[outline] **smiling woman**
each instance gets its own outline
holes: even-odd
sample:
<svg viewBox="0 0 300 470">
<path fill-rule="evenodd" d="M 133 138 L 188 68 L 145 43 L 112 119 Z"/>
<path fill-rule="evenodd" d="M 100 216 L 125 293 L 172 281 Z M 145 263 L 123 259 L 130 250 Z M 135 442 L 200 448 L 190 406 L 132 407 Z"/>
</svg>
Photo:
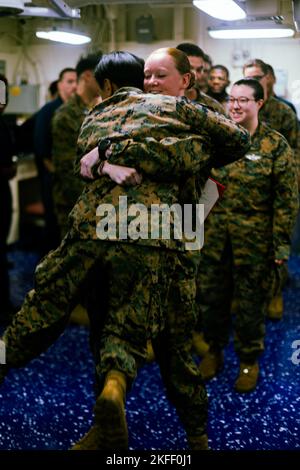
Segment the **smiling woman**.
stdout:
<svg viewBox="0 0 300 470">
<path fill-rule="evenodd" d="M 191 87 L 194 81 L 194 76 L 191 72 L 190 62 L 185 54 L 177 49 L 173 48 L 162 48 L 155 51 L 149 56 L 145 62 L 144 75 L 144 91 L 150 93 L 156 93 L 174 96 L 184 96 L 185 90 Z"/>
<path fill-rule="evenodd" d="M 237 392 L 242 393 L 250 392 L 256 388 L 259 376 L 259 368 L 258 359 L 264 350 L 265 324 L 265 312 L 268 302 L 276 268 L 287 261 L 290 248 L 290 236 L 297 212 L 298 204 L 298 193 L 293 153 L 286 140 L 278 133 L 259 121 L 258 114 L 264 103 L 264 90 L 260 83 L 252 77 L 238 81 L 232 86 L 229 103 L 229 112 L 232 120 L 242 125 L 251 133 L 252 145 L 245 158 L 219 170 L 214 170 L 213 176 L 227 187 L 221 203 L 211 212 L 206 224 L 205 243 L 202 253 L 198 281 L 200 316 L 203 320 L 205 340 L 210 344 L 210 349 L 199 366 L 203 376 L 207 380 L 211 379 L 219 373 L 223 366 L 223 348 L 228 343 L 232 320 L 231 307 L 234 298 L 237 302 L 236 314 L 234 324 L 234 343 L 236 352 L 240 362 L 240 370 L 234 387 Z"/>
</svg>

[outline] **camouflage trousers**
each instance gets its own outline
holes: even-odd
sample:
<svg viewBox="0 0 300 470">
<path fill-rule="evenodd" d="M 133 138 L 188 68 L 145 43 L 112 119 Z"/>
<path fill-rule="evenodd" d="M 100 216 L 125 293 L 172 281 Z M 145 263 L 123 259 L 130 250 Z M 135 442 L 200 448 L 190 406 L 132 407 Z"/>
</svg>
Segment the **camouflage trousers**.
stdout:
<svg viewBox="0 0 300 470">
<path fill-rule="evenodd" d="M 197 303 L 199 311 L 198 330 L 202 326 L 206 340 L 210 345 L 212 349 L 223 349 L 228 342 L 232 323 L 234 328 L 234 343 L 235 349 L 241 361 L 251 363 L 255 361 L 264 349 L 265 319 L 266 307 L 270 299 L 270 289 L 271 285 L 270 264 L 267 259 L 265 264 L 259 264 L 234 265 L 231 249 L 227 245 L 220 260 L 216 261 L 202 253 L 197 282 Z M 235 319 L 231 313 L 231 305 L 233 297 L 237 303 Z"/>
<path fill-rule="evenodd" d="M 126 321 L 122 316 L 108 315 L 102 328 L 90 328 L 101 333 L 98 337 L 92 336 L 91 342 L 95 357 L 98 387 L 98 393 L 102 390 L 106 373 L 112 369 L 117 369 L 126 375 L 129 388 L 135 377 L 138 369 L 143 363 L 145 358 L 141 355 L 141 351 L 145 352 L 146 339 L 151 337 L 156 360 L 159 365 L 168 400 L 173 404 L 187 434 L 193 436 L 201 435 L 206 432 L 208 403 L 205 386 L 191 353 L 192 339 L 191 334 L 196 322 L 195 296 L 196 290 L 196 271 L 198 264 L 199 256 L 188 252 L 184 254 L 168 252 L 166 256 L 160 259 L 161 264 L 158 277 L 159 287 L 154 287 L 153 294 L 150 300 L 148 318 L 151 318 L 147 331 L 147 337 L 136 334 L 140 331 L 146 331 L 143 325 L 138 325 L 133 310 L 126 312 Z M 93 306 L 88 306 L 91 325 L 99 316 L 93 307 L 98 303 L 93 301 Z M 158 318 L 163 318 L 160 324 L 156 323 Z"/>
<path fill-rule="evenodd" d="M 200 436 L 206 432 L 208 401 L 205 386 L 198 368 L 192 357 L 192 333 L 196 326 L 197 312 L 195 303 L 196 289 L 196 277 L 200 256 L 199 252 L 189 251 L 183 254 L 178 254 L 169 261 L 173 269 L 172 280 L 169 291 L 165 329 L 152 343 L 169 400 L 176 408 L 179 417 L 186 431 L 189 436 Z"/>
<path fill-rule="evenodd" d="M 117 369 L 125 374 L 130 384 L 137 374 L 137 369 L 145 361 L 147 337 L 156 338 L 156 352 L 170 401 L 174 404 L 186 430 L 191 435 L 202 435 L 206 428 L 207 400 L 204 384 L 191 356 L 190 343 L 191 322 L 195 323 L 195 311 L 193 307 L 195 292 L 195 273 L 193 265 L 190 261 L 185 265 L 185 256 L 157 249 L 138 246 L 131 244 L 69 239 L 67 236 L 58 248 L 47 255 L 37 267 L 35 275 L 35 289 L 28 293 L 21 309 L 15 317 L 11 325 L 6 329 L 2 338 L 6 345 L 6 370 L 24 365 L 44 351 L 56 340 L 66 327 L 71 312 L 78 302 L 85 304 L 91 314 L 91 343 L 96 363 L 97 372 L 101 380 L 110 369 Z M 186 295 L 186 303 L 181 312 L 177 299 L 179 291 L 179 298 Z M 166 305 L 172 297 L 176 309 L 166 309 Z M 167 292 L 172 292 L 170 299 Z M 190 316 L 185 315 L 190 310 Z M 185 280 L 186 274 L 190 278 Z M 91 288 L 91 284 L 98 288 Z"/>
<path fill-rule="evenodd" d="M 144 331 L 151 325 L 150 312 L 155 312 L 159 309 L 149 309 L 153 288 L 157 290 L 154 295 L 157 300 L 159 271 L 163 270 L 161 260 L 163 251 L 121 243 L 116 243 L 88 240 L 74 240 L 66 237 L 58 248 L 47 255 L 37 266 L 35 274 L 35 288 L 28 293 L 21 309 L 15 317 L 12 323 L 4 332 L 3 339 L 6 344 L 6 353 L 7 365 L 11 367 L 22 366 L 48 348 L 58 337 L 64 329 L 69 319 L 70 313 L 79 302 L 83 302 L 87 294 L 91 280 L 101 272 L 101 277 L 97 281 L 97 288 L 100 293 L 98 305 L 98 315 L 104 320 L 106 316 L 116 317 L 121 316 L 124 320 L 128 314 L 133 319 L 134 315 L 139 316 L 136 322 L 136 334 L 139 335 L 138 325 Z M 157 324 L 162 324 L 162 317 L 155 320 Z M 158 298 L 157 302 L 160 307 Z"/>
</svg>

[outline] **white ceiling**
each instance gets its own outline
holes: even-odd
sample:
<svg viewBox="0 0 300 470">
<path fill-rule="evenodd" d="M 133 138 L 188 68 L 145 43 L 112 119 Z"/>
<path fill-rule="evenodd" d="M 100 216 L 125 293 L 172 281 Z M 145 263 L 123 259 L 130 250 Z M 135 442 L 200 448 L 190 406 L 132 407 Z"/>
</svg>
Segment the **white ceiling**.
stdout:
<svg viewBox="0 0 300 470">
<path fill-rule="evenodd" d="M 284 17 L 283 23 L 292 23 L 292 0 L 237 0 L 246 11 L 248 17 L 254 17 L 258 18 L 266 16 L 280 15 Z M 65 3 L 72 8 L 76 8 L 85 7 L 91 5 L 109 5 L 118 4 L 122 5 L 127 4 L 160 4 L 192 6 L 192 0 L 64 0 L 59 0 L 63 3 Z M 49 0 L 27 0 L 31 6 L 42 6 L 50 8 L 53 8 L 53 1 Z"/>
<path fill-rule="evenodd" d="M 265 20 L 271 17 L 283 17 L 282 22 L 285 24 L 293 25 L 292 0 L 237 0 L 247 13 L 247 19 L 252 22 Z M 55 9 L 55 3 L 58 2 L 72 8 L 81 8 L 82 18 L 88 10 L 88 7 L 92 5 L 120 5 L 133 4 L 146 5 L 150 6 L 159 4 L 164 5 L 171 5 L 192 6 L 192 0 L 30 0 L 23 0 L 26 6 L 37 6 Z M 206 24 L 209 26 L 216 26 L 216 20 L 202 13 L 198 13 L 206 16 Z M 6 20 L 0 19 L 0 25 Z M 15 18 L 19 18 L 20 16 L 16 14 Z M 44 21 L 41 17 L 39 21 Z M 299 38 L 299 33 L 295 36 Z M 5 2 L 10 0 L 1 0 Z M 45 18 L 46 22 L 49 18 Z"/>
</svg>

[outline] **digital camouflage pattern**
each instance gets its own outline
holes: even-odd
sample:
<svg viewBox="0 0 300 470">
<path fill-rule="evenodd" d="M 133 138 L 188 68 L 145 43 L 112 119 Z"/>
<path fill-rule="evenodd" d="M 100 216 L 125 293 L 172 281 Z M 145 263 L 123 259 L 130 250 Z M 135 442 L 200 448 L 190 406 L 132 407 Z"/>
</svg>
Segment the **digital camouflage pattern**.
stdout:
<svg viewBox="0 0 300 470">
<path fill-rule="evenodd" d="M 82 294 L 98 281 L 97 290 L 101 296 L 101 302 L 94 302 L 97 308 L 100 304 L 105 311 L 92 315 L 91 324 L 98 318 L 100 325 L 99 330 L 94 325 L 93 332 L 102 331 L 104 321 L 105 328 L 101 338 L 99 361 L 96 361 L 99 376 L 106 374 L 108 361 L 111 368 L 123 369 L 129 379 L 134 377 L 138 362 L 144 360 L 146 336 L 156 337 L 158 344 L 161 332 L 168 332 L 171 350 L 167 351 L 168 344 L 164 344 L 164 353 L 160 357 L 168 360 L 173 369 L 165 368 L 165 379 L 170 397 L 188 430 L 193 430 L 193 435 L 202 435 L 206 425 L 207 398 L 200 374 L 194 364 L 188 345 L 192 322 L 195 323 L 195 311 L 190 308 L 189 316 L 185 317 L 185 308 L 193 303 L 195 294 L 195 258 L 182 255 L 182 259 L 171 251 L 159 250 L 142 246 L 98 241 L 95 236 L 95 210 L 99 203 L 114 201 L 115 194 L 130 195 L 129 201 L 149 204 L 156 201 L 169 202 L 178 199 L 179 182 L 172 183 L 172 170 L 179 179 L 181 168 L 186 167 L 188 171 L 198 171 L 202 156 L 192 147 L 188 152 L 188 142 L 193 145 L 190 135 L 194 127 L 202 135 L 195 138 L 197 151 L 204 145 L 210 149 L 210 135 L 224 147 L 224 154 L 232 158 L 232 152 L 239 156 L 250 146 L 248 133 L 231 122 L 212 113 L 208 109 L 192 105 L 185 100 L 152 95 L 147 97 L 137 90 L 124 90 L 97 107 L 84 124 L 80 135 L 81 152 L 85 152 L 94 147 L 100 137 L 117 138 L 116 146 L 120 145 L 122 139 L 134 139 L 121 154 L 127 165 L 126 156 L 138 158 L 141 171 L 146 175 L 146 169 L 160 180 L 163 167 L 173 166 L 163 191 L 159 192 L 160 182 L 155 184 L 150 180 L 135 188 L 117 187 L 105 178 L 92 182 L 79 199 L 72 214 L 75 225 L 67 235 L 58 249 L 51 253 L 41 262 L 36 271 L 36 289 L 30 292 L 12 325 L 6 330 L 3 338 L 7 346 L 7 362 L 10 367 L 24 364 L 49 346 L 65 328 L 71 309 L 81 300 Z M 172 282 L 168 288 L 174 297 L 176 283 L 182 287 L 179 294 L 184 301 L 181 318 L 170 314 L 159 314 L 169 297 L 165 285 Z M 161 137 L 170 144 L 170 149 L 156 156 L 153 151 L 161 142 Z M 154 163 L 144 158 L 140 148 L 137 153 L 136 140 L 149 150 Z M 92 340 L 95 356 L 97 353 L 97 334 Z M 187 139 L 182 148 L 180 138 Z M 180 163 L 174 162 L 176 156 L 181 158 Z M 108 304 L 103 298 L 107 292 Z M 178 149 L 186 151 L 181 155 Z M 116 157 L 116 163 L 123 163 Z M 205 152 L 205 162 L 209 158 Z"/>
<path fill-rule="evenodd" d="M 271 96 L 264 104 L 259 113 L 259 119 L 270 127 L 281 133 L 287 140 L 289 144 L 295 153 L 297 175 L 300 175 L 300 154 L 299 137 L 300 131 L 297 116 L 291 108 L 285 103 Z"/>
<path fill-rule="evenodd" d="M 279 100 L 272 96 L 270 96 L 264 104 L 259 113 L 260 120 L 266 124 L 271 128 L 276 130 L 282 134 L 286 139 L 291 147 L 295 150 L 297 148 L 298 122 L 296 114 L 292 110 L 288 105 Z"/>
<path fill-rule="evenodd" d="M 203 251 L 199 267 L 197 299 L 200 314 L 198 326 L 199 330 L 204 332 L 205 339 L 213 350 L 221 350 L 228 344 L 233 324 L 234 342 L 235 350 L 240 360 L 246 364 L 255 362 L 264 349 L 264 342 L 265 328 L 264 313 L 270 297 L 271 278 L 270 273 L 270 262 L 244 265 L 233 265 L 231 248 L 229 239 L 227 244 L 224 248 L 221 260 L 217 261 L 209 257 Z M 236 315 L 232 315 L 231 306 L 233 297 L 236 302 Z"/>
<path fill-rule="evenodd" d="M 98 311 L 98 316 L 104 321 L 105 315 L 112 316 L 117 324 L 121 315 L 123 322 L 129 308 L 132 323 L 127 326 L 134 329 L 136 342 L 146 341 L 144 332 L 156 332 L 157 325 L 163 325 L 162 318 L 158 321 L 156 312 L 163 307 L 165 300 L 161 301 L 159 285 L 163 291 L 164 281 L 161 275 L 162 267 L 166 265 L 164 252 L 160 250 L 153 250 L 146 247 L 140 247 L 138 251 L 134 246 L 127 244 L 117 244 L 106 242 L 82 240 L 74 241 L 66 237 L 56 250 L 50 252 L 37 266 L 35 274 L 35 289 L 30 291 L 27 295 L 21 309 L 15 317 L 12 324 L 5 330 L 2 340 L 6 343 L 7 351 L 6 359 L 8 367 L 17 367 L 22 366 L 45 350 L 55 341 L 65 328 L 71 312 L 75 305 L 79 302 L 85 303 L 85 294 L 95 274 L 99 275 L 97 286 L 99 295 L 97 307 L 102 306 L 103 311 Z M 149 316 L 149 297 L 152 291 L 152 285 L 156 290 L 156 306 L 152 308 L 153 322 Z M 166 291 L 164 291 L 163 299 L 166 299 Z M 120 320 L 120 328 L 125 327 Z"/>
<path fill-rule="evenodd" d="M 281 133 L 287 140 L 289 144 L 294 151 L 294 157 L 296 162 L 295 171 L 297 172 L 298 182 L 298 187 L 300 183 L 300 131 L 297 116 L 293 110 L 285 103 L 272 96 L 270 96 L 261 109 L 259 115 L 261 120 L 264 122 L 270 127 Z M 273 272 L 274 280 L 272 288 L 274 296 L 280 295 L 288 277 L 288 270 L 286 265 L 283 265 Z M 279 278 L 275 279 L 278 273 Z"/>
<path fill-rule="evenodd" d="M 74 205 L 84 186 L 84 182 L 74 174 L 74 166 L 77 153 L 77 141 L 82 123 L 89 112 L 88 108 L 79 96 L 76 94 L 64 104 L 58 108 L 53 117 L 52 121 L 53 161 L 55 168 L 53 180 L 53 197 L 55 206 L 55 210 L 62 238 L 66 234 L 68 215 Z"/>
<path fill-rule="evenodd" d="M 252 145 L 244 158 L 234 163 L 212 171 L 212 175 L 226 187 L 223 197 L 210 214 L 205 227 L 205 244 L 204 249 L 207 255 L 219 260 L 228 234 L 230 235 L 235 264 L 254 263 L 268 259 L 287 259 L 289 255 L 291 235 L 298 207 L 298 191 L 292 150 L 285 139 L 280 134 L 261 123 L 252 137 Z"/>
<path fill-rule="evenodd" d="M 122 88 L 111 97 L 98 105 L 84 121 L 79 138 L 79 157 L 94 148 L 101 137 L 106 138 L 109 134 L 109 139 L 116 145 L 108 162 L 135 167 L 144 177 L 141 184 L 133 187 L 117 186 L 106 178 L 100 178 L 86 185 L 82 194 L 71 213 L 71 237 L 87 239 L 98 239 L 95 228 L 97 223 L 96 212 L 99 202 L 112 204 L 118 209 L 120 195 L 128 196 L 128 204 L 141 203 L 145 205 L 166 203 L 170 206 L 176 202 L 185 177 L 203 171 L 210 171 L 211 166 L 242 157 L 249 145 L 249 133 L 224 117 L 211 111 L 206 107 L 191 103 L 185 98 L 177 98 L 163 95 L 143 94 L 140 90 L 132 88 Z M 154 246 L 165 247 L 169 249 L 184 250 L 186 245 L 180 240 L 151 239 L 149 232 L 149 238 L 136 240 L 133 243 Z M 192 203 L 198 202 L 185 196 L 181 202 Z M 216 152 L 218 148 L 222 148 L 222 161 Z M 148 214 L 142 223 L 148 227 Z"/>
<path fill-rule="evenodd" d="M 271 281 L 270 268 L 274 266 L 274 259 L 287 259 L 289 255 L 290 239 L 298 208 L 298 193 L 293 152 L 284 137 L 261 122 L 252 138 L 252 145 L 244 158 L 225 167 L 213 171 L 213 176 L 226 187 L 223 197 L 210 213 L 205 225 L 205 240 L 199 270 L 198 282 L 199 308 L 204 320 L 204 330 L 210 340 L 217 335 L 213 331 L 219 330 L 219 344 L 226 342 L 227 334 L 221 339 L 228 325 L 227 321 L 230 316 L 230 302 L 232 298 L 232 289 L 227 285 L 233 275 L 235 289 L 234 294 L 239 304 L 237 316 L 237 336 L 243 339 L 243 345 L 238 349 L 248 356 L 258 353 L 263 347 L 262 339 L 264 330 L 264 307 Z M 220 283 L 221 278 L 226 279 L 226 283 Z M 216 324 L 224 326 L 217 328 Z"/>
<path fill-rule="evenodd" d="M 195 299 L 196 289 L 195 277 L 199 261 L 199 252 L 190 252 L 180 255 L 170 254 L 170 263 L 167 272 L 171 282 L 168 300 L 168 310 L 167 319 L 162 332 L 152 334 L 152 338 L 156 359 L 159 364 L 167 391 L 168 399 L 173 403 L 188 435 L 201 435 L 206 431 L 207 411 L 207 398 L 204 385 L 191 355 L 191 332 L 196 323 Z M 167 137 L 158 141 L 154 139 L 155 132 L 148 137 L 150 122 L 145 120 L 144 128 L 137 123 L 137 128 L 142 134 L 142 142 L 140 136 L 133 132 L 126 139 L 124 119 L 122 130 L 125 136 L 117 135 L 117 143 L 110 133 L 110 139 L 113 143 L 110 148 L 111 153 L 110 162 L 135 167 L 144 175 L 154 178 L 160 182 L 165 179 L 173 184 L 174 188 L 167 187 L 167 192 L 164 187 L 157 200 L 159 186 L 147 182 L 148 193 L 141 189 L 142 184 L 137 188 L 130 188 L 133 194 L 131 202 L 141 202 L 145 204 L 166 202 L 170 205 L 178 201 L 178 191 L 180 195 L 180 202 L 196 203 L 199 193 L 192 191 L 190 200 L 186 192 L 183 197 L 184 177 L 191 177 L 194 172 L 210 171 L 212 164 L 218 158 L 203 154 L 204 144 L 207 140 L 196 139 L 199 146 L 192 154 L 191 137 L 195 142 L 195 135 L 184 139 L 182 131 L 173 137 Z M 128 359 L 128 350 L 136 331 L 127 326 L 128 333 L 121 333 L 113 317 L 106 321 L 101 339 L 102 344 L 97 362 L 98 376 L 104 377 L 111 368 L 123 371 L 127 377 L 134 378 L 136 362 Z M 91 118 L 95 136 L 90 146 L 93 148 L 99 139 L 98 122 L 99 117 L 93 112 Z M 90 126 L 88 118 L 83 125 L 80 138 L 85 143 Z M 124 188 L 118 187 L 114 205 L 118 205 L 118 197 L 124 193 Z M 148 116 L 152 110 L 148 110 L 145 101 L 141 113 L 146 112 Z M 114 107 L 108 116 L 111 124 L 114 113 Z M 201 155 L 202 161 L 200 170 L 198 160 Z M 99 186 L 99 178 L 94 184 L 94 188 Z M 117 130 L 119 133 L 119 123 L 116 119 Z M 165 168 L 166 157 L 170 158 Z M 82 152 L 86 152 L 90 148 L 83 148 Z M 131 120 L 135 115 L 128 113 Z M 219 122 L 229 122 L 220 118 Z M 222 164 L 220 158 L 216 165 Z M 164 98 L 169 106 L 169 99 Z M 164 106 L 162 113 L 168 108 Z M 94 189 L 90 193 L 93 198 Z M 142 350 L 136 346 L 134 350 Z M 126 194 L 132 195 L 127 189 Z M 164 122 L 168 123 L 168 116 Z M 153 94 L 150 99 L 153 103 Z M 204 130 L 202 125 L 199 129 Z"/>
<path fill-rule="evenodd" d="M 225 111 L 223 106 L 215 99 L 211 97 L 202 91 L 195 87 L 195 88 L 197 92 L 197 97 L 194 101 L 200 104 L 208 107 L 214 111 L 219 113 L 225 115 Z"/>
</svg>

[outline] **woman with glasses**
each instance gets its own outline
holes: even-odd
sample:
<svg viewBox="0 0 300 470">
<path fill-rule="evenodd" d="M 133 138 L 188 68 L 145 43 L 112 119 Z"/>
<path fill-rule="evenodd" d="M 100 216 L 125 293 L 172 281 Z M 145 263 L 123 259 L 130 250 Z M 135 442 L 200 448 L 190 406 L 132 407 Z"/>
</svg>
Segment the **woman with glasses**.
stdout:
<svg viewBox="0 0 300 470">
<path fill-rule="evenodd" d="M 256 79 L 241 79 L 233 85 L 229 99 L 229 111 L 231 119 L 246 128 L 251 135 L 252 146 L 243 159 L 214 171 L 212 175 L 226 187 L 224 196 L 208 217 L 205 228 L 205 243 L 202 252 L 198 281 L 199 310 L 203 318 L 204 337 L 211 347 L 199 367 L 203 376 L 207 380 L 214 377 L 223 367 L 223 349 L 228 342 L 231 324 L 231 305 L 233 298 L 238 302 L 234 322 L 234 346 L 240 361 L 240 370 L 235 385 L 235 390 L 240 393 L 249 392 L 256 387 L 259 373 L 258 358 L 264 349 L 264 337 L 265 333 L 264 316 L 269 296 L 271 267 L 282 266 L 289 257 L 290 237 L 298 207 L 297 195 L 298 191 L 292 150 L 283 136 L 259 121 L 258 114 L 264 102 L 263 88 Z"/>
<path fill-rule="evenodd" d="M 243 68 L 244 76 L 248 78 L 252 78 L 258 80 L 264 90 L 265 101 L 259 113 L 259 119 L 270 127 L 281 133 L 287 140 L 289 144 L 294 151 L 297 166 L 296 170 L 298 174 L 298 186 L 300 181 L 299 171 L 300 161 L 300 150 L 298 137 L 299 127 L 297 116 L 287 104 L 279 100 L 271 94 L 269 84 L 269 65 L 259 59 L 253 59 L 245 64 Z M 287 268 L 284 266 L 273 273 L 274 283 L 272 287 L 273 293 L 273 297 L 268 308 L 268 317 L 275 320 L 281 320 L 283 313 L 283 303 L 282 290 L 287 279 L 288 275 Z"/>
</svg>

